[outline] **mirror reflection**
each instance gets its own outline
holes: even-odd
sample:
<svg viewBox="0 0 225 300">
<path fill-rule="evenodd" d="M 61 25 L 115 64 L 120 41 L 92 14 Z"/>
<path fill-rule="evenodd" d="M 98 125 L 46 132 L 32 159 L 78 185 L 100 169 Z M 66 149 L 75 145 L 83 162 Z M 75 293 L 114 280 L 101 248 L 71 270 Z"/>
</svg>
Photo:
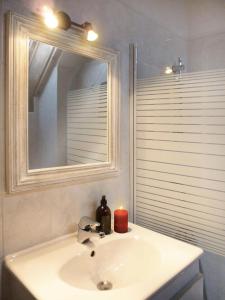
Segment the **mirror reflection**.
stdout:
<svg viewBox="0 0 225 300">
<path fill-rule="evenodd" d="M 78 54 L 64 51 L 58 48 L 38 41 L 29 40 L 29 84 L 28 107 L 29 113 L 28 136 L 29 169 L 36 169 L 56 167 L 70 165 L 99 163 L 108 161 L 107 110 L 108 105 L 107 100 L 107 62 L 91 58 Z"/>
</svg>

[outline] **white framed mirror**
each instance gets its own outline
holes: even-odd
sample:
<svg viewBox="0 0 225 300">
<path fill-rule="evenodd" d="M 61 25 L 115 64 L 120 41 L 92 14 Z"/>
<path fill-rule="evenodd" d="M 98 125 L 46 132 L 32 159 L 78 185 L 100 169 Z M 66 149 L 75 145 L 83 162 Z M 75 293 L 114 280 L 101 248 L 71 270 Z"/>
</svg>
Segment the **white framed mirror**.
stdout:
<svg viewBox="0 0 225 300">
<path fill-rule="evenodd" d="M 118 161 L 119 155 L 119 74 L 118 67 L 119 55 L 117 51 L 94 46 L 86 41 L 73 28 L 68 31 L 58 30 L 48 30 L 36 16 L 26 17 L 10 12 L 7 16 L 7 76 L 6 80 L 7 120 L 7 177 L 8 191 L 11 193 L 41 188 L 51 185 L 80 182 L 101 179 L 118 174 L 119 165 Z"/>
</svg>

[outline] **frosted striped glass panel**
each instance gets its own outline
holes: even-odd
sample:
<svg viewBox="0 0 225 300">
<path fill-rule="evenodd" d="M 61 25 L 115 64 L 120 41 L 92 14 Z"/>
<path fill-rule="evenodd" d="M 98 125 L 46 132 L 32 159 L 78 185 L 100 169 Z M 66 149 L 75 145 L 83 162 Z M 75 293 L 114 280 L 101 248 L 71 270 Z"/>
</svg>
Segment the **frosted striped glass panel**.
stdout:
<svg viewBox="0 0 225 300">
<path fill-rule="evenodd" d="M 107 86 L 105 85 L 96 86 L 89 88 L 73 90 L 68 93 L 67 104 L 67 160 L 68 164 L 81 164 L 105 162 L 108 160 L 108 148 L 107 125 Z"/>
<path fill-rule="evenodd" d="M 137 224 L 202 247 L 207 250 L 220 254 L 225 255 L 225 69 L 183 74 L 181 78 L 173 75 L 154 77 L 137 81 L 136 94 L 136 129 L 135 194 L 136 198 L 135 209 L 135 216 Z"/>
</svg>

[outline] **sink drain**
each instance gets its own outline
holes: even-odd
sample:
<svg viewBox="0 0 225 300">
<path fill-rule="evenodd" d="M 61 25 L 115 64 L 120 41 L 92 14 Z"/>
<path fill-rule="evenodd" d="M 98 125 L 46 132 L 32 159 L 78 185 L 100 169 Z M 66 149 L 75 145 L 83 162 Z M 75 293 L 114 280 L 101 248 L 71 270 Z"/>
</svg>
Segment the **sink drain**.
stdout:
<svg viewBox="0 0 225 300">
<path fill-rule="evenodd" d="M 109 281 L 101 281 L 97 284 L 97 288 L 100 290 L 111 290 L 112 288 L 112 283 Z"/>
</svg>

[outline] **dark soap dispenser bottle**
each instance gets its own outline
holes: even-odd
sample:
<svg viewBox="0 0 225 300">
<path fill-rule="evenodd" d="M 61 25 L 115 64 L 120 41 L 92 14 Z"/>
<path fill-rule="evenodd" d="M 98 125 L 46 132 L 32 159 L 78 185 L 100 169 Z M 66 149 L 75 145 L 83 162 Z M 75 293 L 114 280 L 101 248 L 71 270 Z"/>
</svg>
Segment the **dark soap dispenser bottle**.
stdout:
<svg viewBox="0 0 225 300">
<path fill-rule="evenodd" d="M 98 230 L 103 232 L 106 234 L 110 234 L 111 232 L 111 211 L 109 207 L 107 205 L 107 201 L 105 196 L 102 196 L 101 203 L 99 207 L 97 208 L 96 213 L 96 221 L 100 223 L 100 225 L 98 228 Z"/>
</svg>

